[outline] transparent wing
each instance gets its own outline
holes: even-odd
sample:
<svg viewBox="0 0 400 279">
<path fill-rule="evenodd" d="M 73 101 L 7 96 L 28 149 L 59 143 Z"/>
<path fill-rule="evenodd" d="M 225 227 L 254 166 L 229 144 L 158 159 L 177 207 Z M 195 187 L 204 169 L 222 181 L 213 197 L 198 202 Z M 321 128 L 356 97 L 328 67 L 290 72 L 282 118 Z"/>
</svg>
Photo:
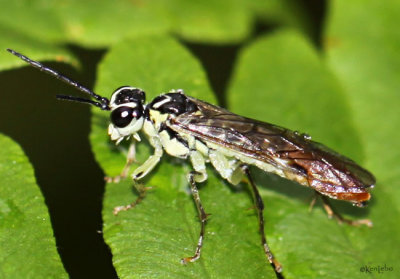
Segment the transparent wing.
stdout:
<svg viewBox="0 0 400 279">
<path fill-rule="evenodd" d="M 278 126 L 240 116 L 221 108 L 193 98 L 189 97 L 197 106 L 199 110 L 193 113 L 183 114 L 169 121 L 171 128 L 177 131 L 188 133 L 204 141 L 212 142 L 223 147 L 234 150 L 253 158 L 296 173 L 305 173 L 311 187 L 318 189 L 326 186 L 327 183 L 335 186 L 337 192 L 337 185 L 347 188 L 363 188 L 372 186 L 375 182 L 373 175 L 350 159 L 338 153 L 319 143 L 312 141 L 306 136 Z M 283 165 L 279 164 L 282 160 L 287 162 Z"/>
<path fill-rule="evenodd" d="M 282 151 L 289 152 L 293 152 L 301 149 L 301 147 L 288 140 L 286 136 L 287 130 L 278 126 L 246 118 L 232 113 L 224 109 L 193 98 L 189 98 L 198 106 L 199 111 L 188 114 L 183 114 L 171 120 L 171 128 L 185 132 L 189 132 L 193 135 L 201 139 L 215 143 L 225 147 L 233 149 L 246 154 L 251 157 L 256 157 L 269 163 L 274 162 L 271 157 Z"/>
</svg>

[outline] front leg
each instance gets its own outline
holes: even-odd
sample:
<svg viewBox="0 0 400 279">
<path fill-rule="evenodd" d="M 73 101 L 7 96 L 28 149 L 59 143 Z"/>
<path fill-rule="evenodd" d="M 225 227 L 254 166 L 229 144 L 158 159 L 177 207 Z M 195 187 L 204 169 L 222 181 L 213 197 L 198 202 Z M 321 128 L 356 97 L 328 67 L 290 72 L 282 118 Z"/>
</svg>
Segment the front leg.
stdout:
<svg viewBox="0 0 400 279">
<path fill-rule="evenodd" d="M 163 154 L 163 149 L 161 143 L 157 140 L 153 140 L 153 146 L 155 147 L 155 151 L 154 154 L 149 157 L 142 165 L 135 169 L 135 170 L 132 175 L 132 180 L 137 181 L 141 179 L 154 169 L 159 162 Z"/>
<path fill-rule="evenodd" d="M 105 177 L 105 181 L 108 183 L 119 183 L 119 182 L 127 177 L 132 163 L 136 161 L 136 152 L 135 143 L 136 142 L 132 141 L 129 147 L 126 160 L 126 163 L 123 169 L 119 175 L 113 177 L 107 176 Z"/>
<path fill-rule="evenodd" d="M 144 187 L 141 183 L 137 182 L 144 177 L 150 172 L 154 169 L 160 160 L 163 154 L 163 149 L 161 144 L 158 139 L 152 139 L 152 144 L 155 148 L 154 154 L 149 157 L 142 165 L 135 169 L 132 175 L 133 182 L 135 187 L 139 194 L 138 198 L 135 201 L 128 205 L 115 207 L 113 212 L 115 216 L 121 211 L 125 211 L 130 209 L 134 207 L 144 199 L 146 192 L 150 187 Z"/>
</svg>

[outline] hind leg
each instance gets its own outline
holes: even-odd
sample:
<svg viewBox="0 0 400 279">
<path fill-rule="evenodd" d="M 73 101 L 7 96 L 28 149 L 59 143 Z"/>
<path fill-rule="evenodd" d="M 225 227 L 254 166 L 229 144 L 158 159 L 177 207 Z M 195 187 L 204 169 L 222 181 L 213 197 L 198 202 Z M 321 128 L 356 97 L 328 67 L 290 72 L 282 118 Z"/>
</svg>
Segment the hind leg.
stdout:
<svg viewBox="0 0 400 279">
<path fill-rule="evenodd" d="M 327 213 L 329 218 L 335 218 L 339 224 L 345 223 L 352 226 L 356 226 L 365 225 L 369 227 L 372 227 L 373 225 L 372 221 L 368 219 L 351 220 L 346 218 L 345 218 L 333 208 L 329 201 L 329 198 L 315 191 L 315 195 L 310 205 L 309 211 L 310 209 L 310 212 L 315 204 L 315 203 L 318 196 L 322 198 L 321 199 L 323 203 L 323 207 L 326 212 Z"/>
<path fill-rule="evenodd" d="M 243 165 L 242 167 L 243 171 L 247 177 L 250 186 L 253 194 L 254 200 L 255 205 L 257 210 L 259 223 L 259 230 L 261 237 L 261 243 L 263 247 L 268 260 L 274 269 L 278 276 L 281 276 L 282 269 L 282 265 L 277 261 L 270 249 L 265 235 L 264 226 L 264 215 L 263 217 L 264 204 L 262 199 L 252 177 L 248 165 Z"/>
</svg>

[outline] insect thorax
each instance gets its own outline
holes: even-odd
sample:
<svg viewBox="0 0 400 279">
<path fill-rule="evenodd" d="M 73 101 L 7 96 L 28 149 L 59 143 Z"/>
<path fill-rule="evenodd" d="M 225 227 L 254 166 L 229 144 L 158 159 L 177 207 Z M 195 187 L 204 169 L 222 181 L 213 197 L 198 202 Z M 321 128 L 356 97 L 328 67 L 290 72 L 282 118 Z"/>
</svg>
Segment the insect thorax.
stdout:
<svg viewBox="0 0 400 279">
<path fill-rule="evenodd" d="M 163 94 L 157 97 L 146 106 L 146 117 L 144 125 L 144 131 L 149 137 L 158 136 L 159 140 L 160 140 L 164 150 L 170 155 L 181 158 L 187 158 L 191 149 L 195 148 L 194 144 L 195 140 L 193 136 L 179 133 L 170 128 L 169 123 L 170 120 L 178 116 L 186 113 L 190 114 L 196 112 L 198 109 L 196 105 L 186 96 L 180 91 Z"/>
</svg>

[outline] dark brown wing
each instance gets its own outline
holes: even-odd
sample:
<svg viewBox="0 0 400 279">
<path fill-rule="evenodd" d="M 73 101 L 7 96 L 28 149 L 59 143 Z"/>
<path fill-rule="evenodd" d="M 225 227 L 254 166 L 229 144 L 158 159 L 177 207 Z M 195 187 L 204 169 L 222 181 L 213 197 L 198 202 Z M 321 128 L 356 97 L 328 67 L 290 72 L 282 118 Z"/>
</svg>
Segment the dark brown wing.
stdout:
<svg viewBox="0 0 400 279">
<path fill-rule="evenodd" d="M 253 158 L 294 173 L 306 175 L 309 186 L 322 193 L 334 198 L 359 202 L 368 200 L 370 196 L 365 189 L 374 185 L 375 179 L 371 173 L 364 169 L 348 158 L 337 153 L 322 144 L 309 140 L 306 136 L 275 125 L 239 116 L 221 108 L 193 98 L 188 97 L 195 103 L 199 111 L 178 116 L 170 121 L 171 128 L 177 131 L 189 133 L 198 138 L 236 151 Z M 287 163 L 281 165 L 282 160 Z"/>
</svg>

